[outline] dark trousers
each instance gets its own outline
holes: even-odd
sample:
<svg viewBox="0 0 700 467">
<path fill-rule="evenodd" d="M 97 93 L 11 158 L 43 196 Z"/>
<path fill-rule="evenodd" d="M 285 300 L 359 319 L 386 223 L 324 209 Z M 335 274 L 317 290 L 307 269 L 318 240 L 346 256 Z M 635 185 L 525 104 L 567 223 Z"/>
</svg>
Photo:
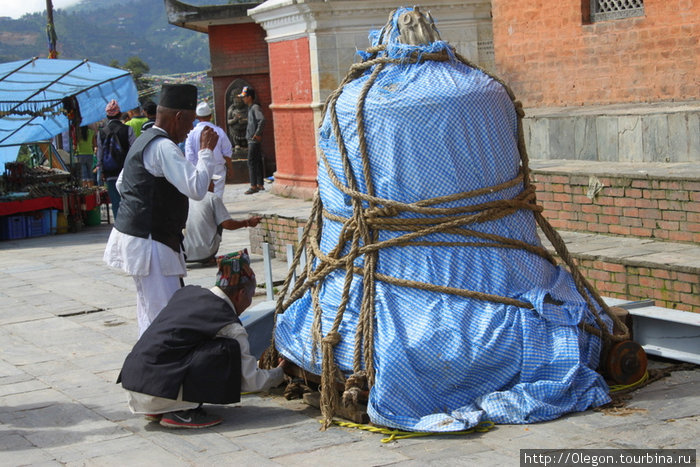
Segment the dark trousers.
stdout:
<svg viewBox="0 0 700 467">
<path fill-rule="evenodd" d="M 261 143 L 252 141 L 248 141 L 248 158 L 249 178 L 251 186 L 263 186 L 263 164 L 261 148 Z"/>
<path fill-rule="evenodd" d="M 109 197 L 112 208 L 114 219 L 116 221 L 121 199 L 120 195 L 116 187 L 116 183 L 117 179 L 116 178 L 112 179 L 107 179 L 106 182 Z"/>
</svg>

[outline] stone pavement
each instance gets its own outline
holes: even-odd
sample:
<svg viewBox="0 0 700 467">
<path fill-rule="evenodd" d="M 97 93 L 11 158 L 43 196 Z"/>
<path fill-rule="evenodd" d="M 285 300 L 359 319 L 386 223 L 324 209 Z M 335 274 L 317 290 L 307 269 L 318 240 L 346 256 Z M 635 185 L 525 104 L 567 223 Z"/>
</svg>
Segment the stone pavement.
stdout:
<svg viewBox="0 0 700 467">
<path fill-rule="evenodd" d="M 104 225 L 85 229 L 78 233 L 0 242 L 0 465 L 301 465 L 503 465 L 517 465 L 521 448 L 698 448 L 700 436 L 700 371 L 697 367 L 676 372 L 633 393 L 625 410 L 606 412 L 589 411 L 534 425 L 498 425 L 491 432 L 461 436 L 434 436 L 381 443 L 382 435 L 336 427 L 320 433 L 317 411 L 297 401 L 287 401 L 277 394 L 244 396 L 240 407 L 212 406 L 210 410 L 225 417 L 224 423 L 209 430 L 171 431 L 132 415 L 126 407 L 124 390 L 114 383 L 123 360 L 136 339 L 135 290 L 131 278 L 104 266 L 101 257 L 111 227 Z M 234 217 L 274 209 L 309 209 L 309 202 L 279 198 L 266 192 L 244 197 L 245 185 L 228 185 L 225 201 Z M 215 268 L 192 267 L 186 280 L 187 284 L 213 285 Z M 225 232 L 221 252 L 233 251 L 249 244 L 246 231 Z M 283 278 L 284 264 L 275 261 L 274 279 Z M 254 267 L 259 277 L 263 277 L 261 257 L 255 257 Z M 653 367 L 668 366 L 669 362 L 654 361 Z"/>
</svg>

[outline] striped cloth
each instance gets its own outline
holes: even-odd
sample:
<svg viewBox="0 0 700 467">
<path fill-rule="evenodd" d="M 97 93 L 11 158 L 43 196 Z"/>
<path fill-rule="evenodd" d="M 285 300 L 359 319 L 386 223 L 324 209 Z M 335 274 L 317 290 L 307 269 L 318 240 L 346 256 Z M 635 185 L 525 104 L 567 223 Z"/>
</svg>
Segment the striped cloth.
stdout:
<svg viewBox="0 0 700 467">
<path fill-rule="evenodd" d="M 376 272 L 401 278 L 510 297 L 533 304 L 531 309 L 396 286 L 376 281 L 375 323 L 375 354 L 376 382 L 369 395 L 368 410 L 371 422 L 405 430 L 439 432 L 464 430 L 486 419 L 499 423 L 529 423 L 553 419 L 571 411 L 580 411 L 609 401 L 607 384 L 596 371 L 601 347 L 600 340 L 577 327 L 581 321 L 594 322 L 568 271 L 524 250 L 501 248 L 404 246 L 381 249 Z M 364 115 L 373 186 L 377 196 L 407 203 L 499 184 L 516 177 L 520 162 L 517 146 L 517 119 L 513 104 L 502 86 L 486 75 L 459 62 L 429 62 L 386 66 L 366 96 Z M 276 339 L 278 350 L 294 363 L 315 374 L 321 374 L 321 352 L 312 347 L 311 328 L 314 316 L 308 292 L 277 318 Z M 346 85 L 335 107 L 359 189 L 366 193 L 355 114 L 358 97 L 369 73 Z M 349 301 L 340 329 L 342 339 L 335 349 L 336 362 L 345 374 L 352 374 L 354 341 L 362 297 L 362 277 L 354 276 Z M 540 245 L 533 215 L 528 211 L 520 211 L 499 220 L 479 224 L 471 228 Z M 323 336 L 330 330 L 343 294 L 344 271 L 336 271 L 325 279 L 320 294 Z M 334 215 L 352 216 L 351 200 L 332 184 L 321 162 L 318 180 L 323 206 Z M 338 178 L 347 184 L 337 143 L 327 114 L 320 133 L 320 144 Z M 473 198 L 441 204 L 436 207 L 462 206 L 512 198 L 524 189 L 521 185 Z M 342 224 L 324 218 L 321 246 L 325 253 L 336 247 Z M 453 242 L 480 240 L 445 233 L 430 235 L 426 240 Z M 389 37 L 388 56 L 402 56 L 409 46 L 394 44 Z M 423 49 L 432 52 L 449 47 L 438 41 Z M 380 241 L 406 233 L 381 231 Z M 406 212 L 400 218 L 419 217 Z"/>
</svg>

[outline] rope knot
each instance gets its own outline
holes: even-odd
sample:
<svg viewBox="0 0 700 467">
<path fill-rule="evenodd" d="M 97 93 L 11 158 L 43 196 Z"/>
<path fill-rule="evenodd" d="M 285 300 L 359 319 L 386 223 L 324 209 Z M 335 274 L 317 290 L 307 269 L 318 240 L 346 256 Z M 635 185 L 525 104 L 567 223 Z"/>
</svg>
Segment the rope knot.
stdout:
<svg viewBox="0 0 700 467">
<path fill-rule="evenodd" d="M 341 336 L 339 332 L 335 331 L 331 331 L 321 340 L 322 344 L 331 345 L 331 346 L 335 346 L 340 342 L 341 338 Z"/>
</svg>

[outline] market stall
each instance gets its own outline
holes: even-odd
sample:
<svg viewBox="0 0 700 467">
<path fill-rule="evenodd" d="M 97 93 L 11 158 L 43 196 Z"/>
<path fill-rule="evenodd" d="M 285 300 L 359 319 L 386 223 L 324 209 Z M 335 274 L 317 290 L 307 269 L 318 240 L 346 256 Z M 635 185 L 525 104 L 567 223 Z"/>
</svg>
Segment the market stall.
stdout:
<svg viewBox="0 0 700 467">
<path fill-rule="evenodd" d="M 82 60 L 33 59 L 0 64 L 0 161 L 5 167 L 0 188 L 0 240 L 13 239 L 58 232 L 63 217 L 72 230 L 76 230 L 84 223 L 90 224 L 89 216 L 101 205 L 109 202 L 105 191 L 100 187 L 84 187 L 71 173 L 70 169 L 73 164 L 73 144 L 64 161 L 49 141 L 55 136 L 67 132 L 73 143 L 79 127 L 103 120 L 105 105 L 114 98 L 122 108 L 138 107 L 138 94 L 130 72 Z"/>
</svg>

